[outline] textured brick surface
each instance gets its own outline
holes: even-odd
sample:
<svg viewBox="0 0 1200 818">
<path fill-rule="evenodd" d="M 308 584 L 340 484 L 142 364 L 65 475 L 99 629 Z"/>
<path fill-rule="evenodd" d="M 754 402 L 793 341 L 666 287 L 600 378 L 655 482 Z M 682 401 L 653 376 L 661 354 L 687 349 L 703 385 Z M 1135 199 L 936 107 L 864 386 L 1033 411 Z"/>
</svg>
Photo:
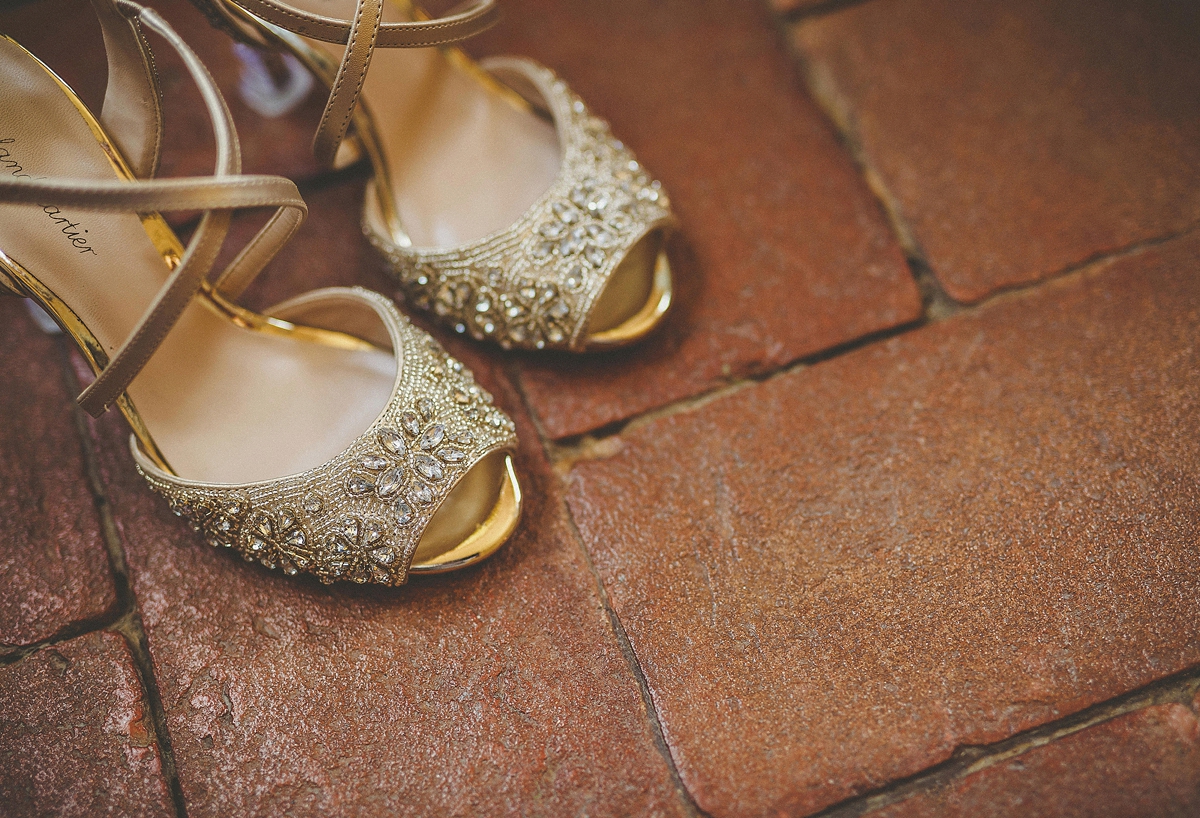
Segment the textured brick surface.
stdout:
<svg viewBox="0 0 1200 818">
<path fill-rule="evenodd" d="M 145 700 L 124 640 L 114 633 L 97 632 L 40 650 L 12 665 L 0 668 L 0 764 L 5 772 L 0 776 L 0 812 L 7 816 L 171 816 L 175 814 L 161 770 Z"/>
<path fill-rule="evenodd" d="M 872 818 L 915 818 L 919 816 L 970 816 L 974 818 L 1032 815 L 1054 818 L 1089 815 L 1107 818 L 1181 818 L 1200 814 L 1200 723 L 1194 710 L 1179 703 L 1152 707 L 1103 723 L 968 777 L 940 791 L 918 796 L 871 814 Z"/>
<path fill-rule="evenodd" d="M 72 396 L 66 393 L 59 350 L 53 340 L 38 331 L 21 302 L 13 297 L 0 300 L 0 591 L 0 646 L 29 644 L 47 638 L 73 623 L 100 617 L 115 606 L 116 599 L 94 500 L 87 486 L 80 444 L 72 415 Z"/>
<path fill-rule="evenodd" d="M 1039 279 L 1103 252 L 1177 231 L 1200 220 L 1200 5 L 1162 0 L 1133 4 L 1109 0 L 997 0 L 963 3 L 952 0 L 876 0 L 802 22 L 796 30 L 796 41 L 808 58 L 817 82 L 863 145 L 869 161 L 897 200 L 937 276 L 953 297 L 972 302 L 999 288 Z"/>
<path fill-rule="evenodd" d="M 125 430 L 107 418 L 97 426 L 104 471 L 127 548 L 162 695 L 189 815 L 310 815 L 679 814 L 684 805 L 654 740 L 632 673 L 616 644 L 580 547 L 568 529 L 555 483 L 536 451 L 535 435 L 527 422 L 518 431 L 529 444 L 518 464 L 528 504 L 520 533 L 481 568 L 390 589 L 325 586 L 272 573 L 202 544 L 141 483 L 125 450 Z M 510 407 L 516 396 L 503 390 L 496 399 Z"/>
<path fill-rule="evenodd" d="M 504 22 L 469 45 L 480 53 L 512 52 L 537 58 L 561 73 L 613 127 L 669 189 L 683 228 L 671 255 L 678 282 L 677 310 L 659 334 L 629 352 L 590 358 L 531 356 L 522 359 L 523 383 L 548 432 L 556 437 L 582 432 L 886 327 L 914 319 L 920 310 L 917 292 L 877 206 L 818 109 L 806 95 L 765 6 L 725 0 L 674 0 L 662 3 L 514 0 L 505 3 Z"/>
<path fill-rule="evenodd" d="M 758 384 L 691 412 L 661 418 L 623 434 L 606 459 L 577 464 L 567 496 L 576 521 L 646 674 L 680 773 L 701 808 L 717 816 L 810 811 L 942 761 L 958 745 L 991 742 L 1200 662 L 1200 485 L 1200 365 L 1195 338 L 1200 327 L 1200 237 L 1190 237 L 809 369 Z"/>
</svg>

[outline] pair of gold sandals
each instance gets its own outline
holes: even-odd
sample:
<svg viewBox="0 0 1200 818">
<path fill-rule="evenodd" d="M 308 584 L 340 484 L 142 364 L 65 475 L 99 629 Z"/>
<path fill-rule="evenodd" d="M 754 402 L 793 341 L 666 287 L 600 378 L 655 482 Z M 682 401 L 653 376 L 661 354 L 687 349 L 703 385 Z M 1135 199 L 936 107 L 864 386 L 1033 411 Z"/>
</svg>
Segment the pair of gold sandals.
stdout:
<svg viewBox="0 0 1200 818">
<path fill-rule="evenodd" d="M 300 225 L 308 211 L 293 182 L 280 177 L 244 175 L 230 112 L 201 61 L 155 11 L 127 0 L 93 0 L 107 52 L 108 84 L 99 116 L 29 50 L 0 34 L 0 290 L 32 298 L 73 338 L 97 375 L 78 400 L 95 417 L 117 406 L 131 426 L 135 465 L 153 488 L 210 543 L 291 575 L 310 572 L 321 580 L 398 585 L 411 574 L 453 570 L 482 560 L 506 541 L 519 521 L 522 495 L 513 465 L 516 426 L 462 364 L 405 319 L 389 299 L 361 288 L 324 288 L 299 295 L 258 314 L 237 303 L 243 290 Z M 449 46 L 489 26 L 495 16 L 494 0 L 477 0 L 438 19 L 396 0 L 193 0 L 214 24 L 236 37 L 295 54 L 331 91 L 313 146 L 326 165 L 365 153 L 373 169 L 363 209 L 362 227 L 412 303 L 459 332 L 509 348 L 585 351 L 629 344 L 652 330 L 671 304 L 671 275 L 662 244 L 673 223 L 666 195 L 610 130 L 553 72 L 523 58 L 496 58 L 477 64 Z M 178 52 L 200 91 L 215 132 L 217 164 L 211 177 L 156 179 L 163 120 L 148 30 Z M 264 228 L 220 272 L 213 269 L 235 210 L 275 208 Z M 203 213 L 186 247 L 159 214 L 171 210 Z"/>
</svg>

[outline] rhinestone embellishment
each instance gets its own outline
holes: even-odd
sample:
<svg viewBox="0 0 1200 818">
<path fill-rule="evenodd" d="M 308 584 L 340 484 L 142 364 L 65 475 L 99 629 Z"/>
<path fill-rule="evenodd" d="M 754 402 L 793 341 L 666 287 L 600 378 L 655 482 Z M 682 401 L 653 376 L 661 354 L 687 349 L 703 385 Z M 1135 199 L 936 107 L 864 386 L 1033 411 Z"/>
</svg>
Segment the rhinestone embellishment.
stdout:
<svg viewBox="0 0 1200 818">
<path fill-rule="evenodd" d="M 310 572 L 323 582 L 343 581 L 394 585 L 404 583 L 415 547 L 439 503 L 475 461 L 491 451 L 515 447 L 514 424 L 493 405 L 491 396 L 476 384 L 472 374 L 432 339 L 397 316 L 397 333 L 404 364 L 399 385 L 376 425 L 330 462 L 302 475 L 241 487 L 197 486 L 139 467 L 153 489 L 165 495 L 173 512 L 185 520 L 211 545 L 236 551 L 243 559 L 293 575 Z M 392 303 L 372 294 L 384 310 L 395 312 Z"/>
<path fill-rule="evenodd" d="M 626 146 L 613 137 L 607 124 L 591 112 L 552 72 L 527 60 L 500 57 L 484 64 L 494 71 L 520 74 L 538 88 L 555 120 L 564 149 L 561 172 L 545 195 L 509 230 L 476 243 L 442 251 L 421 251 L 366 229 L 367 237 L 388 260 L 407 298 L 456 331 L 509 348 L 570 348 L 583 343 L 587 314 L 628 249 L 651 230 L 672 224 L 669 200 L 658 181 L 651 179 Z"/>
</svg>

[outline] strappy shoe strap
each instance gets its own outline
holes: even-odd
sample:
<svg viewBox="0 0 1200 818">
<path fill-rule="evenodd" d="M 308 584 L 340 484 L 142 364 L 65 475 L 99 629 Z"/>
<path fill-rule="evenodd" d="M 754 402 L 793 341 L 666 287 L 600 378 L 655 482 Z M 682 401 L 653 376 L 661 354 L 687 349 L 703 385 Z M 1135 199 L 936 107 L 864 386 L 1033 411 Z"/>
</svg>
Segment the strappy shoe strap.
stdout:
<svg viewBox="0 0 1200 818">
<path fill-rule="evenodd" d="M 138 177 L 149 178 L 157 172 L 162 134 L 162 117 L 161 100 L 151 52 L 142 34 L 138 20 L 121 13 L 111 0 L 92 0 L 93 8 L 100 23 L 108 63 L 107 84 L 100 119 L 109 135 Z"/>
<path fill-rule="evenodd" d="M 246 207 L 274 206 L 278 208 L 270 220 L 211 284 L 230 298 L 237 296 L 303 222 L 307 209 L 294 184 L 283 177 L 240 176 L 240 154 L 231 116 L 221 95 L 200 60 L 157 13 L 128 0 L 95 0 L 98 6 L 108 2 L 110 11 L 158 33 L 179 53 L 197 85 L 214 126 L 217 149 L 215 177 L 165 180 L 120 181 L 11 179 L 0 182 L 0 201 L 33 204 L 51 200 L 64 205 L 96 210 L 143 213 L 164 210 L 205 210 L 182 258 L 131 333 L 77 401 L 92 416 L 102 415 L 121 396 L 156 350 L 206 280 L 224 242 L 233 210 Z"/>
<path fill-rule="evenodd" d="M 347 131 L 375 48 L 416 48 L 453 44 L 488 29 L 497 19 L 496 0 L 470 0 L 440 18 L 392 23 L 383 23 L 383 0 L 358 0 L 353 18 L 342 20 L 301 11 L 277 0 L 193 0 L 213 20 L 228 17 L 221 7 L 224 2 L 231 2 L 261 19 L 297 34 L 326 42 L 346 44 L 313 144 L 314 155 L 321 164 L 331 166 Z"/>
<path fill-rule="evenodd" d="M 385 48 L 418 48 L 451 44 L 471 37 L 494 25 L 498 18 L 498 9 L 494 0 L 470 0 L 450 10 L 442 17 L 413 21 L 384 23 L 380 25 L 376 45 Z M 220 7 L 225 3 L 232 3 L 266 21 L 299 35 L 326 42 L 341 44 L 349 42 L 354 19 L 341 19 L 305 12 L 278 0 L 191 0 L 210 17 L 225 16 Z"/>
<path fill-rule="evenodd" d="M 382 20 L 383 0 L 358 0 L 346 47 L 313 141 L 313 150 L 316 160 L 327 167 L 334 163 L 337 150 L 343 139 L 357 103 L 377 40 Z"/>
</svg>

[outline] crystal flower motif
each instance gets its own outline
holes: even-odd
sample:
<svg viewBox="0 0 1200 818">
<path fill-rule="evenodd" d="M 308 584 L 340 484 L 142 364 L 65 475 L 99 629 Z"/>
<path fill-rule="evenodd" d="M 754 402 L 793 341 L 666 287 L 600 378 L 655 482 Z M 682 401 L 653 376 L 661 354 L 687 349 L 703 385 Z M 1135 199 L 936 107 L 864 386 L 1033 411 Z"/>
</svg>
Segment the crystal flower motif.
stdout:
<svg viewBox="0 0 1200 818">
<path fill-rule="evenodd" d="M 334 531 L 324 538 L 319 558 L 320 563 L 318 575 L 323 583 L 329 584 L 338 579 L 346 579 L 358 583 L 374 582 L 391 585 L 392 577 L 389 567 L 401 556 L 388 543 L 382 526 L 374 521 L 348 516 L 340 520 Z"/>
<path fill-rule="evenodd" d="M 292 509 L 284 507 L 276 515 L 262 509 L 251 512 L 242 528 L 241 539 L 241 548 L 243 556 L 247 561 L 256 560 L 268 568 L 280 567 L 286 574 L 293 575 L 309 567 L 312 561 L 312 553 L 307 532 L 300 522 L 297 514 Z"/>
<path fill-rule="evenodd" d="M 432 402 L 426 399 L 416 401 L 415 408 L 401 411 L 397 428 L 389 426 L 381 428 L 375 433 L 376 449 L 360 457 L 358 469 L 346 480 L 345 491 L 352 497 L 372 496 L 388 505 L 394 514 L 392 521 L 395 525 L 404 526 L 415 520 L 414 506 L 430 506 L 448 487 L 451 467 L 462 464 L 468 456 L 457 441 L 451 440 L 444 424 L 438 420 Z M 490 397 L 472 383 L 467 386 L 457 387 L 453 394 L 463 393 L 467 402 Z"/>
</svg>

